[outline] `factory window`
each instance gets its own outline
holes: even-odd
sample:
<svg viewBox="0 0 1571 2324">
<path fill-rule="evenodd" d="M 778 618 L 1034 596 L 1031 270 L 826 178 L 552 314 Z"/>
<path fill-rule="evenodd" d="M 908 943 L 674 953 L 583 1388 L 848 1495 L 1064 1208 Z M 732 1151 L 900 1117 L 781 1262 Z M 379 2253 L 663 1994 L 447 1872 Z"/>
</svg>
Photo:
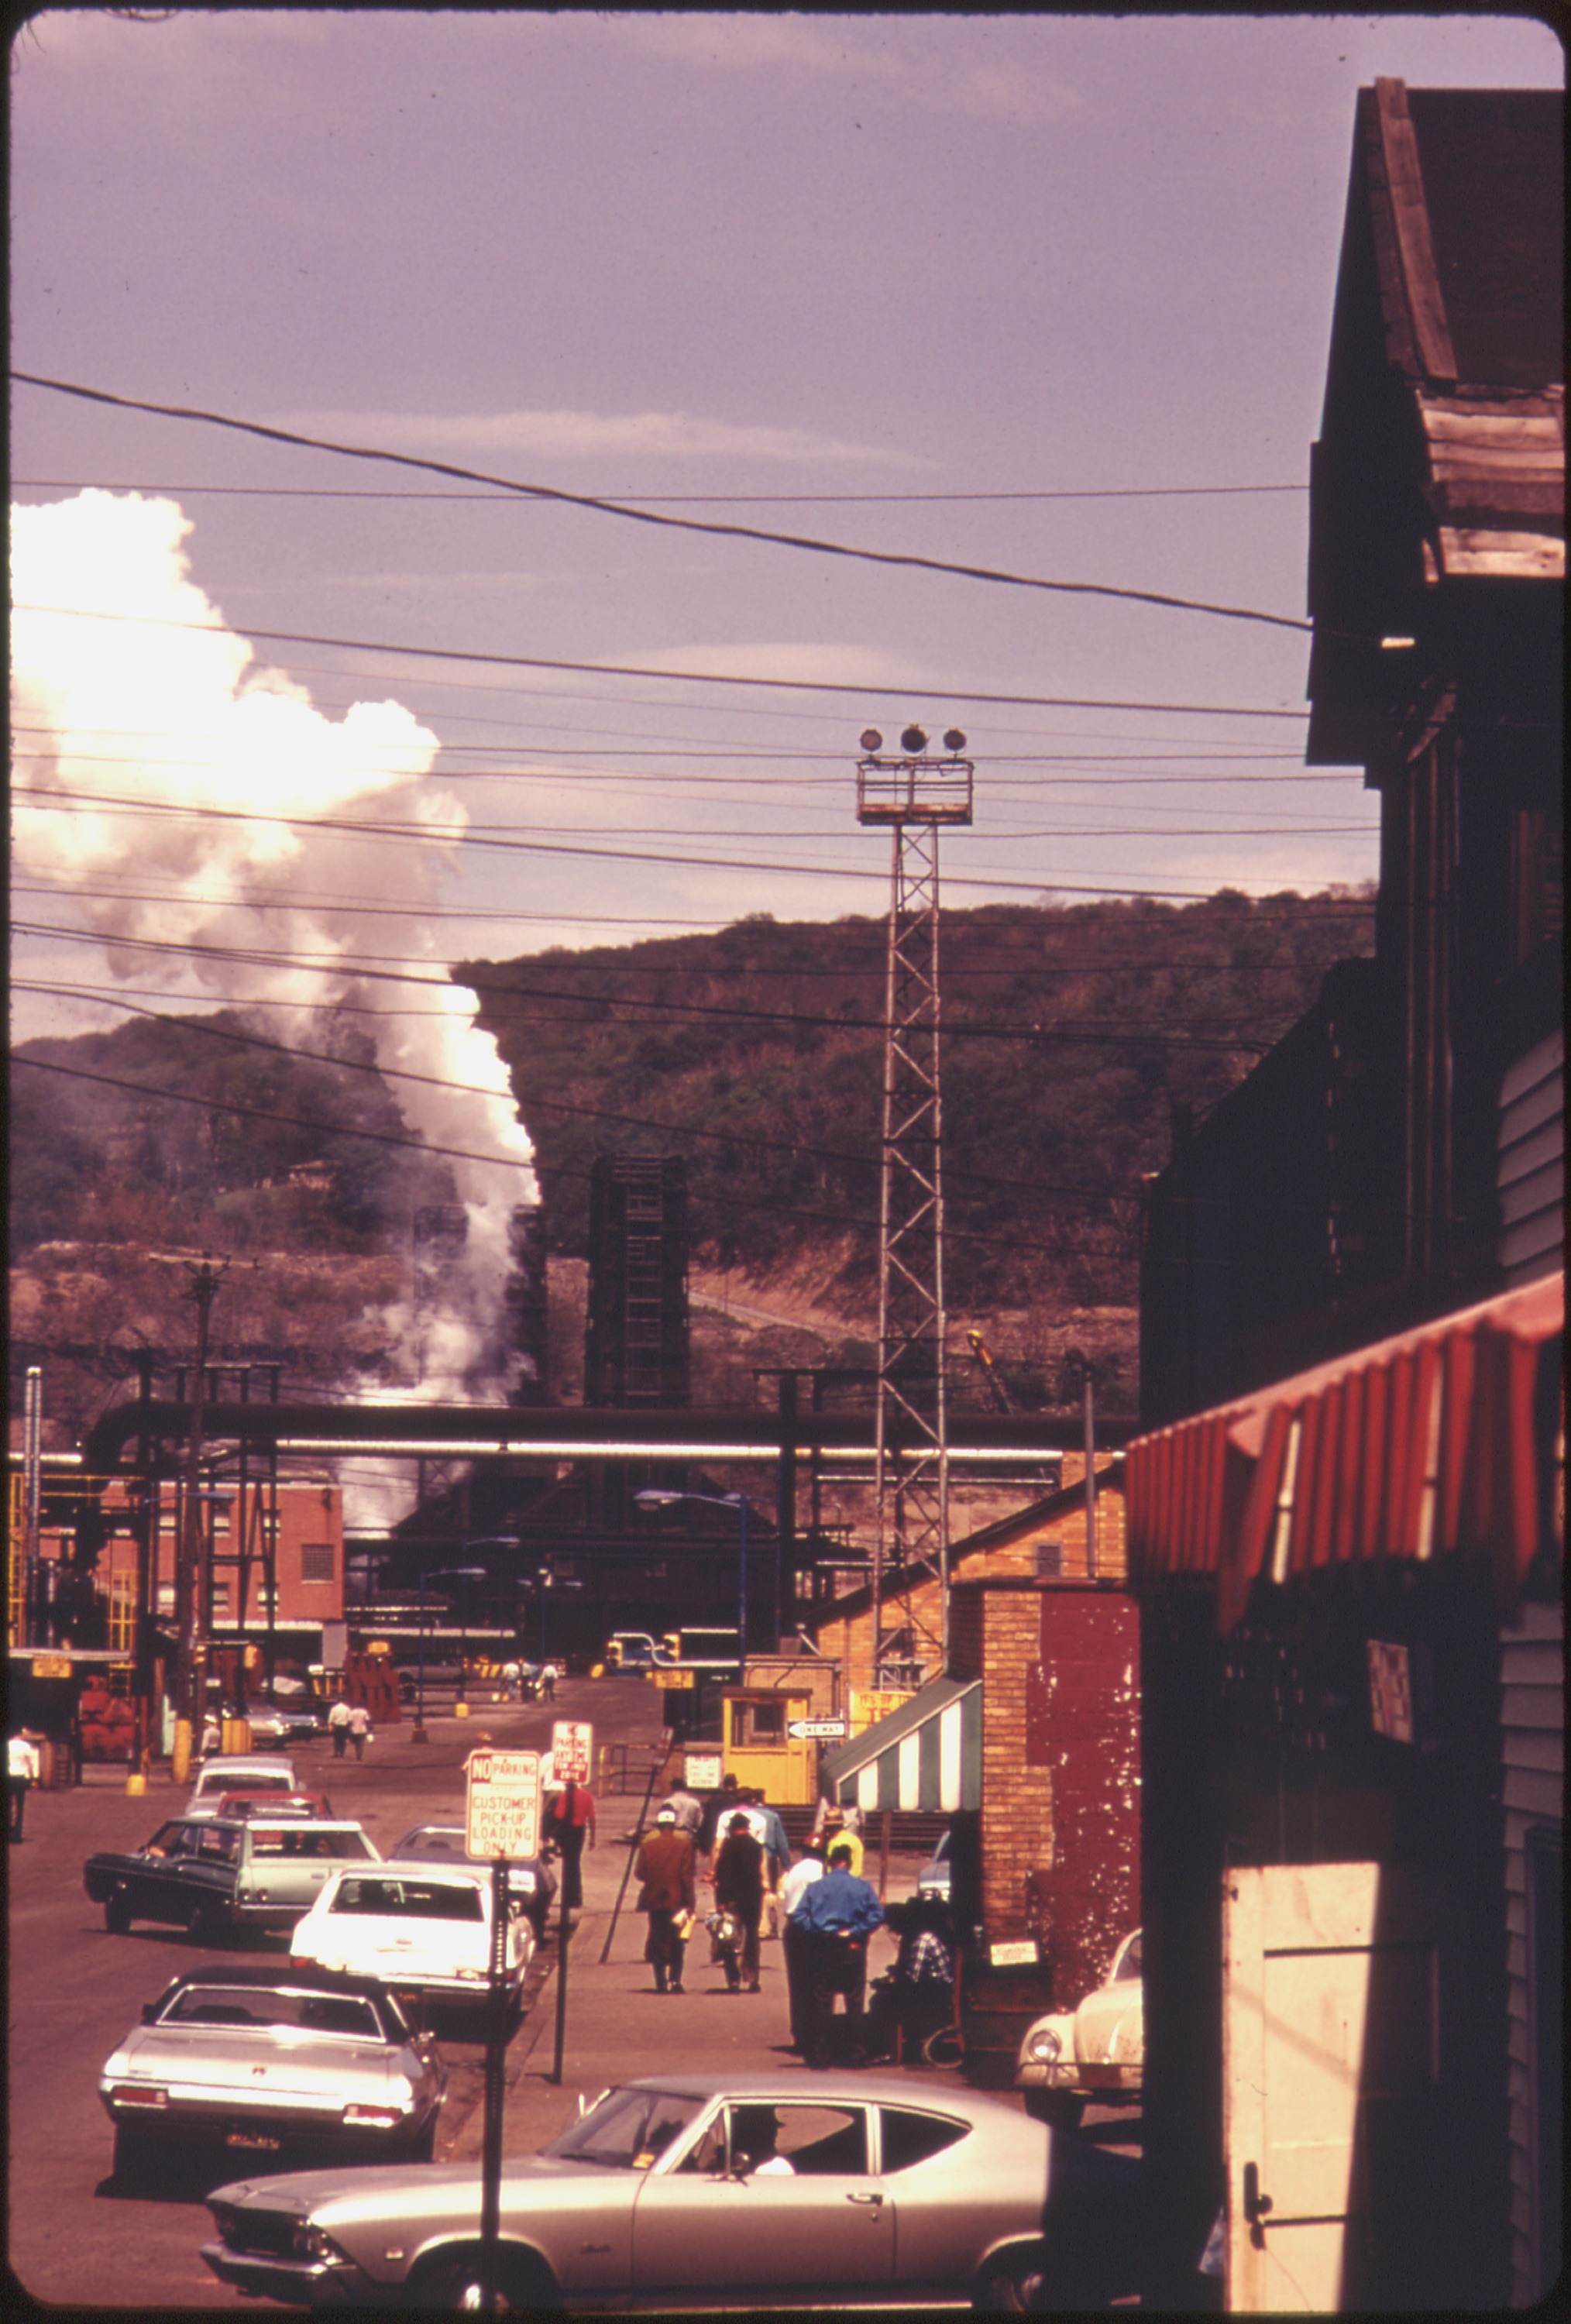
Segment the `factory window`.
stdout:
<svg viewBox="0 0 1571 2324">
<path fill-rule="evenodd" d="M 230 1585 L 228 1581 L 215 1579 L 211 1584 L 212 1611 L 215 1618 L 221 1617 L 227 1618 L 230 1609 Z"/>
<path fill-rule="evenodd" d="M 300 1576 L 303 1582 L 330 1582 L 334 1578 L 334 1545 L 330 1543 L 304 1543 L 301 1547 Z"/>
</svg>

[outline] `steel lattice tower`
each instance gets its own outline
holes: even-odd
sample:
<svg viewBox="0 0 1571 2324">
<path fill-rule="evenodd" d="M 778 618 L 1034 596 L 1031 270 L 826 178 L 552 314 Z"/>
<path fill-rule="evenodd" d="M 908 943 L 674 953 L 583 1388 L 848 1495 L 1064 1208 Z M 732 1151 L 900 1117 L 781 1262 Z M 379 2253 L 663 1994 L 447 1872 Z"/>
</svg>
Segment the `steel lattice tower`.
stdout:
<svg viewBox="0 0 1571 2324">
<path fill-rule="evenodd" d="M 892 827 L 893 844 L 887 962 L 881 1190 L 879 1332 L 875 1454 L 876 1526 L 872 1617 L 872 1683 L 874 1687 L 908 1683 L 919 1650 L 910 1599 L 910 1585 L 924 1572 L 941 1582 L 941 1628 L 936 1638 L 924 1625 L 924 1637 L 941 1661 L 947 1656 L 948 1624 L 948 1493 L 945 1352 L 939 955 L 940 952 L 939 828 L 972 824 L 973 762 L 960 756 L 966 737 L 953 729 L 943 737 L 947 757 L 929 755 L 924 731 L 910 725 L 901 736 L 902 756 L 884 758 L 878 732 L 864 733 L 858 770 L 858 821 Z M 886 1591 L 901 1618 L 886 1618 Z M 902 1628 L 909 1635 L 904 1653 L 894 1651 Z"/>
</svg>

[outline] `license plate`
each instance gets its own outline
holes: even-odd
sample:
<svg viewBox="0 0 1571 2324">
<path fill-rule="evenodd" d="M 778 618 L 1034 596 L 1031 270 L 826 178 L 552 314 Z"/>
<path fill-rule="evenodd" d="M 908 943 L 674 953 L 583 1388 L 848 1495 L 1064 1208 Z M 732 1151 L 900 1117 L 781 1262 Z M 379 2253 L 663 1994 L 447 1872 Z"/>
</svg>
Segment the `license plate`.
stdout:
<svg viewBox="0 0 1571 2324">
<path fill-rule="evenodd" d="M 231 2147 L 275 2152 L 281 2149 L 282 2142 L 280 2136 L 242 2130 L 232 2130 L 226 2134 L 226 2144 Z"/>
</svg>

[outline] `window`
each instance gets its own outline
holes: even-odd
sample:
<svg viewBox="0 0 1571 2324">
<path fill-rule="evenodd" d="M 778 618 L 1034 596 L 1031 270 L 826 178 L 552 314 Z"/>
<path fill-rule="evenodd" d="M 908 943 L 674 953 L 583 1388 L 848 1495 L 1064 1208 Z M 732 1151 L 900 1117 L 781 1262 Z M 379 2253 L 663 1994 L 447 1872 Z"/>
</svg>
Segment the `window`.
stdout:
<svg viewBox="0 0 1571 2324">
<path fill-rule="evenodd" d="M 740 1748 L 784 1748 L 786 1742 L 786 1706 L 783 1701 L 769 1702 L 740 1702 L 733 1704 L 733 1740 Z"/>
<path fill-rule="evenodd" d="M 230 1584 L 227 1579 L 214 1578 L 211 1585 L 212 1610 L 214 1617 L 227 1617 L 230 1611 Z"/>
<path fill-rule="evenodd" d="M 951 2119 L 898 2107 L 885 2107 L 881 2111 L 882 2151 L 882 2172 L 885 2174 L 903 2171 L 946 2151 L 966 2135 L 966 2125 Z"/>
<path fill-rule="evenodd" d="M 300 1576 L 302 1582 L 331 1582 L 334 1578 L 334 1545 L 330 1543 L 304 1543 L 301 1547 Z"/>
<path fill-rule="evenodd" d="M 329 1909 L 334 1913 L 362 1914 L 403 1918 L 420 1918 L 478 1923 L 485 1917 L 479 1886 L 349 1876 L 341 1880 Z"/>
</svg>

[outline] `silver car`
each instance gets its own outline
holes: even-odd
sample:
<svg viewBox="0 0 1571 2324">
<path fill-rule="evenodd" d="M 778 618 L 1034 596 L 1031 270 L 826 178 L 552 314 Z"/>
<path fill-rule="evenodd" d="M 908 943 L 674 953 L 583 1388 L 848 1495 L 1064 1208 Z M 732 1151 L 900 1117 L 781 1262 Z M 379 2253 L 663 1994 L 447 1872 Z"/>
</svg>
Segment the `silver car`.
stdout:
<svg viewBox="0 0 1571 2324">
<path fill-rule="evenodd" d="M 826 2303 L 904 2310 L 923 2301 L 960 2300 L 991 2310 L 1112 2294 L 1134 2247 L 1136 2165 L 1049 2130 L 997 2099 L 892 2077 L 800 2073 L 651 2077 L 611 2089 L 539 2155 L 504 2162 L 500 2199 L 499 2290 L 510 2307 L 788 2310 Z M 336 2171 L 237 2181 L 208 2198 L 218 2236 L 201 2255 L 225 2282 L 289 2303 L 477 2305 L 480 2172 L 470 2162 L 411 2172 Z"/>
<path fill-rule="evenodd" d="M 402 2159 L 430 2159 L 448 2076 L 432 2042 L 412 2031 L 395 1999 L 370 1980 L 327 1978 L 275 1963 L 250 1966 L 220 1963 L 191 1969 L 174 1978 L 106 2061 L 99 2095 L 116 2129 L 116 2173 L 135 2179 L 172 2145 L 210 2151 L 217 2145 L 268 2157 L 301 2144 L 323 2159 L 387 2154 Z"/>
</svg>

